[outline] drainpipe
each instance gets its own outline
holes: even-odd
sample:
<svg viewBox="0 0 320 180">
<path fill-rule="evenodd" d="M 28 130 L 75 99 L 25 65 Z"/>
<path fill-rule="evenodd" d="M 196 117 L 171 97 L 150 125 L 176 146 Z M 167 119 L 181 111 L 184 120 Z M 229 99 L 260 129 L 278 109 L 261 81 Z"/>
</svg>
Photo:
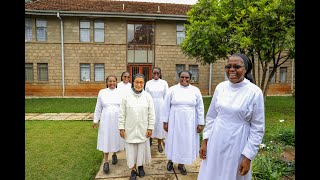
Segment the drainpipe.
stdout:
<svg viewBox="0 0 320 180">
<path fill-rule="evenodd" d="M 61 17 L 60 16 L 59 12 L 57 12 L 57 16 L 60 20 L 61 34 L 61 52 L 62 68 L 62 97 L 64 97 L 65 91 L 64 72 L 64 38 L 63 34 L 64 36 L 63 29 L 63 21 Z"/>
<path fill-rule="evenodd" d="M 210 63 L 210 71 L 209 75 L 210 73 L 209 78 L 209 91 L 208 95 L 211 96 L 211 89 L 212 75 L 212 63 Z"/>
</svg>

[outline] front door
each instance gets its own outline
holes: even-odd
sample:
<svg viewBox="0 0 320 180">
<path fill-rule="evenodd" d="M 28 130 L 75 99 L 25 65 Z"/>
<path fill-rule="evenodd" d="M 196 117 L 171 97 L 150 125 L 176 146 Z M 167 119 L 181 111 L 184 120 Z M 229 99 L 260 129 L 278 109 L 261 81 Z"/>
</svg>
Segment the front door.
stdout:
<svg viewBox="0 0 320 180">
<path fill-rule="evenodd" d="M 146 80 L 147 83 L 147 81 L 152 79 L 152 64 L 138 64 L 130 65 L 129 63 L 129 68 L 131 77 L 132 77 L 136 74 L 139 73 L 144 75 Z M 133 82 L 132 80 L 131 78 L 131 82 Z"/>
</svg>

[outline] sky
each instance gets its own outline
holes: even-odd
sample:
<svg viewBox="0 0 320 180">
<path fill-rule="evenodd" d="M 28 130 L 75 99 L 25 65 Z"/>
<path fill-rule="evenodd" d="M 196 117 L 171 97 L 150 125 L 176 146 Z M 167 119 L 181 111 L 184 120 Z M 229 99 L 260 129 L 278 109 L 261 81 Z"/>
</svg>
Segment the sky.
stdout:
<svg viewBox="0 0 320 180">
<path fill-rule="evenodd" d="M 198 0 L 117 0 L 120 1 L 132 1 L 147 2 L 155 2 L 168 3 L 183 4 L 193 4 L 197 3 Z"/>
</svg>

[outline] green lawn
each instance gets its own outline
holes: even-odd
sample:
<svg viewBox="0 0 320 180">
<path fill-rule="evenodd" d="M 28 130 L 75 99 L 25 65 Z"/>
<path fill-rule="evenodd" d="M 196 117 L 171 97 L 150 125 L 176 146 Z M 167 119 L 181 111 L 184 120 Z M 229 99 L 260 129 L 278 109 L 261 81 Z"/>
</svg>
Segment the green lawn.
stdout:
<svg viewBox="0 0 320 180">
<path fill-rule="evenodd" d="M 101 152 L 96 150 L 97 134 L 97 130 L 92 128 L 92 121 L 26 121 L 25 124 L 26 139 L 25 144 L 25 178 L 30 180 L 39 179 L 93 179 L 100 166 L 101 161 L 103 157 Z M 294 97 L 272 96 L 274 97 L 268 97 L 265 103 L 266 119 L 266 132 L 263 143 L 267 143 L 272 140 L 279 138 L 279 134 L 285 130 L 290 130 L 294 131 L 295 125 L 295 101 Z M 33 99 L 25 99 L 25 113 L 44 112 L 52 112 L 56 113 L 63 112 L 94 112 L 96 98 L 37 98 Z M 211 98 L 204 98 L 205 112 L 208 109 Z M 285 120 L 282 122 L 279 120 Z"/>
</svg>

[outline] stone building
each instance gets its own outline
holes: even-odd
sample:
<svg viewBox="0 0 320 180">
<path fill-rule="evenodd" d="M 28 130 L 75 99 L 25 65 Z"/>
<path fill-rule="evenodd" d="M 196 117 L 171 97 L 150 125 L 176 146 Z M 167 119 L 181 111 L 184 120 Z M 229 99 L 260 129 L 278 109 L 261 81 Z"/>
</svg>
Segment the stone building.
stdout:
<svg viewBox="0 0 320 180">
<path fill-rule="evenodd" d="M 119 83 L 122 72 L 128 70 L 133 75 L 137 73 L 143 73 L 148 79 L 152 79 L 152 67 L 161 67 L 162 73 L 162 78 L 166 80 L 170 87 L 178 82 L 177 73 L 184 69 L 190 70 L 193 75 L 191 83 L 199 88 L 203 95 L 212 95 L 215 87 L 218 83 L 226 79 L 224 70 L 225 60 L 220 60 L 210 65 L 203 65 L 185 56 L 178 45 L 185 37 L 184 25 L 187 21 L 187 12 L 192 5 L 178 4 L 118 1 L 104 0 L 48 0 L 34 1 L 25 1 L 25 96 L 60 97 L 68 96 L 95 97 L 100 89 L 105 87 L 105 78 L 111 74 L 117 75 Z M 292 92 L 294 79 L 291 60 L 278 68 L 274 81 L 270 86 L 268 94 L 286 94 Z"/>
</svg>

